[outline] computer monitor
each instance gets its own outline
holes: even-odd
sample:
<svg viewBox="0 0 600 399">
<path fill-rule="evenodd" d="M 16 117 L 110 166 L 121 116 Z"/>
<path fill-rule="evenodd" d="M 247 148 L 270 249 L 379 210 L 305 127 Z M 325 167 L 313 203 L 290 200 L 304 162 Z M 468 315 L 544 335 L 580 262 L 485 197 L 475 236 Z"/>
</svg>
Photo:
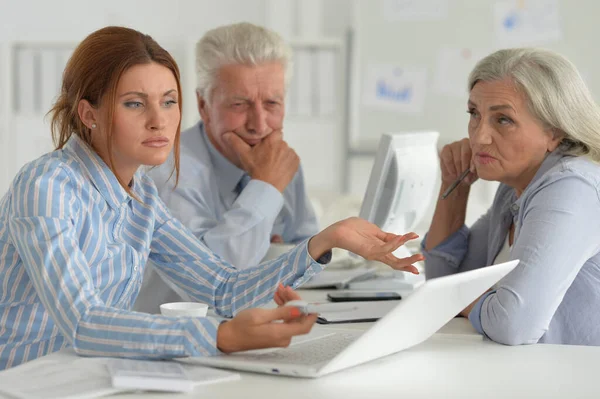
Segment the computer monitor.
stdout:
<svg viewBox="0 0 600 399">
<path fill-rule="evenodd" d="M 438 132 L 417 132 L 413 133 L 382 134 L 362 204 L 359 216 L 379 226 L 382 230 L 397 234 L 403 234 L 413 230 L 421 220 L 433 199 L 437 176 L 439 172 L 439 159 L 437 147 L 437 141 L 439 136 Z"/>
<path fill-rule="evenodd" d="M 439 132 L 415 132 L 413 133 L 390 133 L 382 135 L 371 172 L 359 216 L 379 226 L 382 230 L 396 234 L 403 234 L 414 230 L 429 208 L 434 198 L 439 168 L 439 157 L 437 147 Z M 387 275 L 378 281 L 364 281 L 351 284 L 349 288 L 362 289 L 394 289 L 393 277 L 404 281 L 404 273 L 397 273 L 392 276 Z M 412 255 L 404 245 L 393 253 L 400 258 Z"/>
</svg>

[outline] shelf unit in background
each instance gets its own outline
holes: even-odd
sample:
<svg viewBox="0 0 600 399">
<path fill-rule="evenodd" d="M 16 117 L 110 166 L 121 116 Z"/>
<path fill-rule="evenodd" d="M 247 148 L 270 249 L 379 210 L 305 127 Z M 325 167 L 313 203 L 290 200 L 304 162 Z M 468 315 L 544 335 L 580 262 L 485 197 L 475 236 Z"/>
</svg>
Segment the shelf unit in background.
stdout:
<svg viewBox="0 0 600 399">
<path fill-rule="evenodd" d="M 2 146 L 2 173 L 0 177 L 0 191 L 5 192 L 14 174 L 27 162 L 54 148 L 49 131 L 49 124 L 45 117 L 59 92 L 63 69 L 72 51 L 76 47 L 74 43 L 34 41 L 0 42 L 0 142 Z"/>
<path fill-rule="evenodd" d="M 335 38 L 308 39 L 300 38 L 295 38 L 288 41 L 293 51 L 293 63 L 286 101 L 286 112 L 288 117 L 327 118 L 334 118 L 340 113 L 340 104 L 338 97 L 342 88 L 340 78 L 340 69 L 344 67 L 341 61 L 344 52 L 343 41 Z"/>
<path fill-rule="evenodd" d="M 9 61 L 10 46 L 4 42 L 0 42 L 0 189 L 2 193 L 6 191 L 6 187 L 9 177 L 8 173 L 9 163 L 8 155 L 9 149 L 7 142 L 7 138 L 10 130 L 9 118 L 11 114 L 11 105 L 9 100 L 12 94 L 10 83 L 10 59 Z"/>
</svg>

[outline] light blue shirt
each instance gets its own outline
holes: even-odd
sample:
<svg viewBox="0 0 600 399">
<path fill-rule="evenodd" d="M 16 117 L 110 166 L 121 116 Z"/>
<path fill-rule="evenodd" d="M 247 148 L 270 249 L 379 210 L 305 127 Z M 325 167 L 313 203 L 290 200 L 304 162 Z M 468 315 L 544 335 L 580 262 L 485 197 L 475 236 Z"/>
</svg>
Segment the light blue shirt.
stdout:
<svg viewBox="0 0 600 399">
<path fill-rule="evenodd" d="M 240 193 L 238 185 L 246 173 L 229 161 L 212 145 L 205 132 L 203 122 L 199 123 L 181 134 L 180 178 L 176 188 L 172 162 L 168 162 L 148 172 L 155 182 L 160 196 L 175 217 L 180 220 L 213 251 L 238 268 L 252 267 L 260 263 L 269 248 L 271 235 L 280 235 L 285 243 L 297 243 L 319 232 L 317 220 L 306 193 L 301 167 L 282 194 L 270 184 L 259 180 L 250 180 Z"/>
<path fill-rule="evenodd" d="M 479 268 L 492 264 L 505 242 L 511 223 L 515 224 L 513 247 L 510 252 L 510 260 L 520 259 L 518 266 L 496 285 L 494 289 L 479 299 L 468 317 L 478 332 L 497 342 L 511 345 L 539 343 L 600 345 L 600 231 L 600 166 L 583 157 L 566 156 L 557 150 L 547 156 L 533 179 L 518 199 L 513 189 L 505 185 L 500 185 L 491 208 L 470 229 L 464 226 L 431 251 L 424 251 L 427 279 Z"/>
<path fill-rule="evenodd" d="M 128 195 L 107 166 L 86 144 L 74 135 L 63 149 L 50 153 L 27 165 L 20 171 L 0 203 L 0 369 L 8 368 L 71 345 L 79 355 L 164 358 L 213 355 L 217 353 L 216 340 L 218 321 L 211 318 L 176 318 L 130 312 L 140 288 L 145 266 L 148 259 L 174 284 L 196 300 L 210 304 L 222 315 L 229 316 L 241 310 L 270 300 L 279 282 L 297 287 L 322 269 L 308 254 L 306 241 L 276 260 L 243 270 L 236 269 L 207 248 L 171 214 L 159 198 L 153 181 L 139 171 L 134 175 L 132 190 L 137 200 Z"/>
</svg>

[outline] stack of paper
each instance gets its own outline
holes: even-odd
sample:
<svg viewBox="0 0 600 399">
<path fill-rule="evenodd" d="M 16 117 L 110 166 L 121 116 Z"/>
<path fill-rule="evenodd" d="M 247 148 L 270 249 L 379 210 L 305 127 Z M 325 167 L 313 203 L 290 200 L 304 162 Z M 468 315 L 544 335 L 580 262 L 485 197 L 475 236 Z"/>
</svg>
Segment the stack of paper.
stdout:
<svg viewBox="0 0 600 399">
<path fill-rule="evenodd" d="M 68 399 L 72 398 L 85 399 L 96 398 L 123 392 L 127 392 L 130 390 L 113 388 L 108 370 L 106 366 L 108 358 L 81 358 L 73 356 L 65 356 L 59 360 L 42 358 L 5 371 L 0 372 L 0 396 L 18 399 L 46 399 L 53 398 Z M 204 367 L 185 365 L 186 372 L 193 381 L 194 386 L 213 383 L 240 379 L 240 374 L 221 370 Z"/>
</svg>

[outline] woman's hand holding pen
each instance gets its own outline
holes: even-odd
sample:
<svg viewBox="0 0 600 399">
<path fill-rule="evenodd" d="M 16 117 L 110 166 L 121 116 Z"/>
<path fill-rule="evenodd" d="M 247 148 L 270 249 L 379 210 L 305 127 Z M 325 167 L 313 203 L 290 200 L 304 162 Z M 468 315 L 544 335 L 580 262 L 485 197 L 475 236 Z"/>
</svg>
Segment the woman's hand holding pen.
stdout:
<svg viewBox="0 0 600 399">
<path fill-rule="evenodd" d="M 295 306 L 282 306 L 274 309 L 254 308 L 242 310 L 234 318 L 219 325 L 217 335 L 217 346 L 220 351 L 227 353 L 253 349 L 259 349 L 277 347 L 288 347 L 293 336 L 308 334 L 318 318 L 316 314 L 304 315 Z"/>
<path fill-rule="evenodd" d="M 442 189 L 443 193 L 442 198 L 446 198 L 455 189 L 467 188 L 475 182 L 478 178 L 474 167 L 472 153 L 469 139 L 466 138 L 459 141 L 454 142 L 443 147 L 440 156 L 440 163 L 442 178 Z"/>
<path fill-rule="evenodd" d="M 444 146 L 440 154 L 440 163 L 442 182 L 440 193 L 430 228 L 425 241 L 425 249 L 430 251 L 463 226 L 465 222 L 467 205 L 470 192 L 470 187 L 478 178 L 473 162 L 472 152 L 469 139 L 466 138 Z"/>
</svg>

